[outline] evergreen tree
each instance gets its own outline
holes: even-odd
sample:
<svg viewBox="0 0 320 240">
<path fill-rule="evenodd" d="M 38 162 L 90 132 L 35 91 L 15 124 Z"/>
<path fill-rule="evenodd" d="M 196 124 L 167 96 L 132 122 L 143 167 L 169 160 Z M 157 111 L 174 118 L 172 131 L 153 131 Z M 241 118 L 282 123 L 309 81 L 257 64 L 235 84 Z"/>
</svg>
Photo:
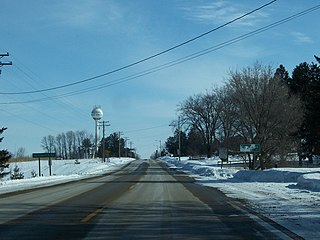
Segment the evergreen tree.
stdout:
<svg viewBox="0 0 320 240">
<path fill-rule="evenodd" d="M 206 146 L 204 141 L 203 138 L 199 132 L 195 127 L 191 127 L 190 131 L 188 133 L 188 142 L 187 151 L 188 155 L 194 156 L 199 155 L 205 155 L 206 153 Z"/>
<path fill-rule="evenodd" d="M 318 122 L 320 118 L 320 66 L 314 63 L 309 64 L 305 62 L 298 65 L 293 71 L 291 80 L 287 83 L 293 93 L 299 95 L 302 100 L 304 107 L 304 119 L 299 131 L 299 136 L 301 140 L 301 153 L 303 157 L 308 157 L 310 162 L 312 162 L 312 155 L 316 154 L 320 154 L 320 126 Z"/>
<path fill-rule="evenodd" d="M 24 179 L 24 175 L 21 171 L 20 173 L 20 170 L 17 164 L 16 164 L 13 170 L 13 172 L 10 177 L 11 180 L 20 179 Z"/>
<path fill-rule="evenodd" d="M 288 72 L 282 64 L 276 69 L 276 71 L 274 75 L 274 76 L 277 80 L 278 78 L 280 82 L 284 84 L 288 84 L 290 81 L 289 73 Z"/>
<path fill-rule="evenodd" d="M 8 172 L 6 172 L 5 169 L 9 167 L 9 163 L 8 162 L 11 157 L 11 156 L 7 150 L 0 150 L 0 179 L 4 176 L 10 173 Z M 8 128 L 0 128 L 0 136 L 4 131 Z M 3 138 L 4 137 L 0 137 L 0 142 L 2 142 Z"/>
<path fill-rule="evenodd" d="M 178 156 L 179 154 L 178 150 L 179 148 L 179 132 L 177 128 L 173 136 L 169 137 L 165 143 L 166 149 L 167 151 L 175 156 Z M 181 150 L 180 148 L 181 154 L 181 156 L 185 156 L 187 155 L 187 151 L 188 141 L 186 133 L 182 131 L 180 131 L 180 144 Z"/>
<path fill-rule="evenodd" d="M 102 149 L 103 145 L 101 144 L 105 144 L 105 150 L 108 150 L 109 152 L 109 157 L 118 157 L 119 155 L 119 140 L 120 142 L 120 152 L 121 156 L 125 156 L 126 149 L 125 148 L 125 140 L 122 138 L 119 139 L 119 134 L 115 132 L 115 133 L 110 134 L 109 136 L 104 139 L 101 140 L 101 143 L 99 149 L 99 155 L 101 158 L 102 154 Z"/>
</svg>

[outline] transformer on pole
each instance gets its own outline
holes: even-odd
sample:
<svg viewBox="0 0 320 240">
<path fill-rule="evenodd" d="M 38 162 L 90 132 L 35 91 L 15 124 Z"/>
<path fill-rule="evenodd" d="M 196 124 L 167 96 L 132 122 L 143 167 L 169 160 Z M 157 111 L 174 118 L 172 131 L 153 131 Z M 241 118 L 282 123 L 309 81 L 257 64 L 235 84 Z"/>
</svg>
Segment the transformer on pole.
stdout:
<svg viewBox="0 0 320 240">
<path fill-rule="evenodd" d="M 0 61 L 0 75 L 1 73 L 1 67 L 7 65 L 12 65 L 12 64 L 11 60 L 10 62 L 4 62 Z M 5 53 L 0 53 L 0 60 L 2 57 L 9 56 L 9 53 L 7 52 Z"/>
</svg>

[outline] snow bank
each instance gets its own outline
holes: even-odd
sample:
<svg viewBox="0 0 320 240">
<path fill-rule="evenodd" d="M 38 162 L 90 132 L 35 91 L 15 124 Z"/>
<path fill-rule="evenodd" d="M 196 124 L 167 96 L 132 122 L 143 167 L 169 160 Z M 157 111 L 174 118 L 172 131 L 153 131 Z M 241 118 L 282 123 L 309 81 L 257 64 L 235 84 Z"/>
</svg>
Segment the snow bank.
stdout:
<svg viewBox="0 0 320 240">
<path fill-rule="evenodd" d="M 0 184 L 0 193 L 5 193 L 17 191 L 26 190 L 33 188 L 37 188 L 42 187 L 49 186 L 61 183 L 63 183 L 76 180 L 81 178 L 81 176 L 76 174 L 71 174 L 73 175 L 63 176 L 39 177 L 37 177 L 26 179 L 20 179 L 1 181 Z"/>
<path fill-rule="evenodd" d="M 320 173 L 312 173 L 308 174 L 304 174 L 299 177 L 298 180 L 297 186 L 301 188 L 307 189 L 313 191 L 320 191 Z"/>
<path fill-rule="evenodd" d="M 167 162 L 171 168 L 177 168 L 195 175 L 210 177 L 213 179 L 225 179 L 232 178 L 233 176 L 238 170 L 234 169 L 230 169 L 222 168 L 218 167 L 218 158 L 214 158 L 197 161 L 198 160 L 189 160 L 183 159 L 179 161 L 173 158 L 168 157 L 164 157 L 160 159 L 163 160 Z"/>
<path fill-rule="evenodd" d="M 131 158 L 110 158 L 108 162 L 103 162 L 99 159 L 83 159 L 75 161 L 76 160 L 52 160 L 52 176 L 49 176 L 49 166 L 47 160 L 41 160 L 40 166 L 41 168 L 41 176 L 32 177 L 32 173 L 38 174 L 39 163 L 38 160 L 25 162 L 11 163 L 9 167 L 11 172 L 15 165 L 19 166 L 20 172 L 24 174 L 24 179 L 20 179 L 10 180 L 10 174 L 0 180 L 0 194 L 5 193 L 52 185 L 87 178 L 113 171 L 134 160 Z"/>
<path fill-rule="evenodd" d="M 319 169 L 308 169 L 304 168 L 296 169 L 290 169 L 283 170 L 285 169 L 274 169 L 261 171 L 245 170 L 241 170 L 234 174 L 233 180 L 240 182 L 263 182 L 284 183 L 296 183 L 297 188 L 313 191 L 320 191 L 320 173 Z"/>
<path fill-rule="evenodd" d="M 286 183 L 295 183 L 297 187 L 313 191 L 320 191 L 320 168 L 284 168 L 270 169 L 262 171 L 250 170 L 238 170 L 235 168 L 221 168 L 218 164 L 219 158 L 214 158 L 202 160 L 189 160 L 186 158 L 184 158 L 180 161 L 174 158 L 168 157 L 164 157 L 160 159 L 166 161 L 171 168 L 177 168 L 182 170 L 195 176 L 204 177 L 209 177 L 213 180 L 222 180 L 224 179 L 233 182 L 245 182 Z"/>
<path fill-rule="evenodd" d="M 234 174 L 234 180 L 252 182 L 277 182 L 281 183 L 290 182 L 297 182 L 297 179 L 304 173 L 298 172 L 287 171 L 279 170 L 266 170 L 262 171 L 248 170 L 241 170 Z"/>
</svg>

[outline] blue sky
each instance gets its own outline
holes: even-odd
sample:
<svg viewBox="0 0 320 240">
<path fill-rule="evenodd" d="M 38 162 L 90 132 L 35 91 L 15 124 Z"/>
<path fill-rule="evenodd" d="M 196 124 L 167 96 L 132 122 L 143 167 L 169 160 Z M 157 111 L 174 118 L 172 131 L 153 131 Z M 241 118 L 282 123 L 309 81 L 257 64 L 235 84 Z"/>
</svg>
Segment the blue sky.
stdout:
<svg viewBox="0 0 320 240">
<path fill-rule="evenodd" d="M 179 104 L 190 96 L 224 84 L 229 71 L 252 65 L 256 61 L 276 67 L 280 64 L 284 65 L 290 73 L 295 66 L 304 61 L 309 62 L 314 61 L 313 54 L 320 55 L 319 45 L 320 39 L 320 10 L 314 11 L 288 22 L 246 39 L 186 62 L 114 85 L 102 87 L 112 81 L 127 80 L 132 76 L 230 40 L 320 4 L 320 1 L 280 0 L 251 15 L 170 52 L 124 70 L 74 86 L 40 93 L 15 95 L 0 94 L 0 102 L 1 126 L 8 127 L 0 147 L 15 153 L 17 148 L 24 147 L 29 155 L 42 150 L 40 144 L 42 137 L 72 130 L 86 130 L 90 133 L 94 133 L 94 122 L 89 114 L 95 105 L 100 105 L 104 112 L 104 120 L 108 120 L 111 125 L 107 130 L 107 134 L 120 131 L 133 142 L 133 146 L 142 157 L 149 157 L 154 150 L 172 134 L 171 121 L 177 118 L 176 109 Z M 13 62 L 13 66 L 3 66 L 0 80 L 2 93 L 30 91 L 49 88 L 83 80 L 117 69 L 155 54 L 202 34 L 262 5 L 270 1 L 245 1 L 173 0 L 58 0 L 0 0 L 0 52 L 9 52 L 10 56 L 0 60 Z M 70 96 L 71 92 L 84 90 L 89 88 L 99 88 L 92 91 Z M 69 95 L 44 101 L 26 102 L 64 94 Z"/>
</svg>

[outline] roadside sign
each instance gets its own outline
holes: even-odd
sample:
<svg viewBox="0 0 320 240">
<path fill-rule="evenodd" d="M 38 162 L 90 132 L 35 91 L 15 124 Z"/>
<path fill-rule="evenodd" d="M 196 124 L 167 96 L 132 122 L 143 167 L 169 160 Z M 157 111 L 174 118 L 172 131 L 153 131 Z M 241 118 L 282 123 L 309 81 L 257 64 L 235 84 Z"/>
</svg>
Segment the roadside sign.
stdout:
<svg viewBox="0 0 320 240">
<path fill-rule="evenodd" d="M 34 153 L 32 154 L 33 158 L 43 158 L 56 157 L 56 153 Z"/>
<path fill-rule="evenodd" d="M 240 144 L 240 152 L 251 153 L 259 153 L 261 152 L 261 148 L 260 144 Z"/>
<path fill-rule="evenodd" d="M 52 162 L 51 157 L 56 157 L 56 153 L 33 153 L 32 156 L 34 158 L 38 158 L 39 166 L 39 176 L 41 176 L 41 166 L 40 159 L 43 158 L 49 158 L 48 164 L 49 166 L 49 173 L 51 177 L 51 170 Z"/>
<path fill-rule="evenodd" d="M 223 161 L 228 161 L 228 149 L 226 148 L 219 148 L 219 158 Z"/>
</svg>

